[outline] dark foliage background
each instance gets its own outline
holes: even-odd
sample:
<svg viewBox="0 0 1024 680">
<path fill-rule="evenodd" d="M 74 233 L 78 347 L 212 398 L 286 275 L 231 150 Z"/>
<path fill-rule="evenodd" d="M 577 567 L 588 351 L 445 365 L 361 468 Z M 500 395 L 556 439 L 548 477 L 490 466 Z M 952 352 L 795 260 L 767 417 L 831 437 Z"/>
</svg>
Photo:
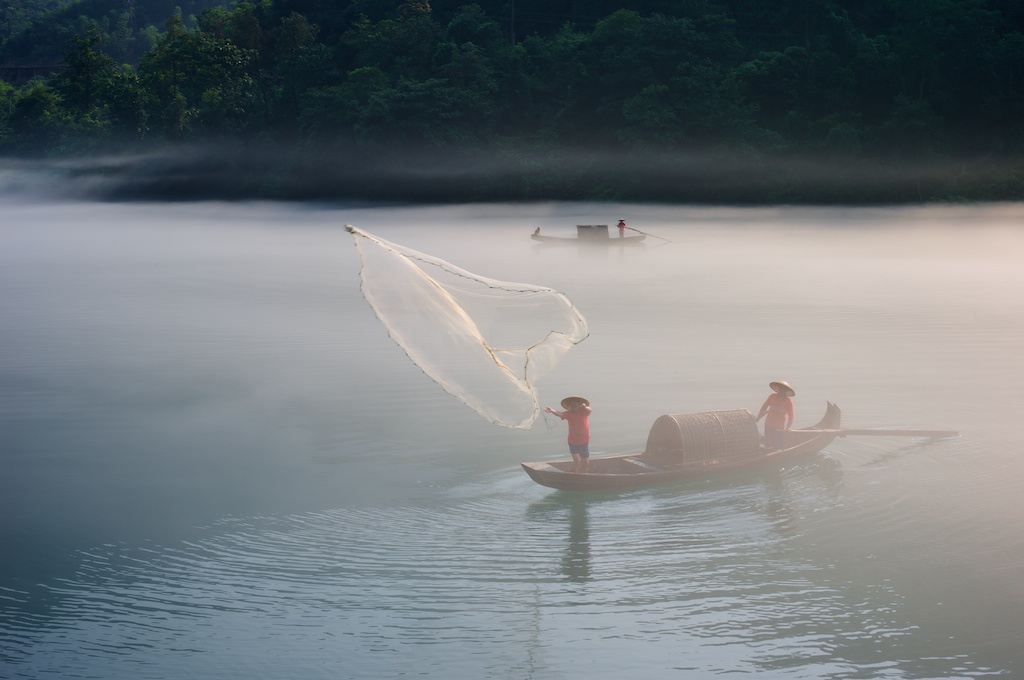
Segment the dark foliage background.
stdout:
<svg viewBox="0 0 1024 680">
<path fill-rule="evenodd" d="M 555 0 L 425 1 L 246 0 L 239 2 L 136 0 L 23 1 L 0 8 L 0 152 L 10 157 L 94 159 L 69 167 L 108 181 L 96 182 L 111 196 L 508 200 L 569 199 L 730 202 L 876 202 L 936 200 L 1019 200 L 1024 197 L 1024 0 L 637 0 L 629 2 Z"/>
</svg>

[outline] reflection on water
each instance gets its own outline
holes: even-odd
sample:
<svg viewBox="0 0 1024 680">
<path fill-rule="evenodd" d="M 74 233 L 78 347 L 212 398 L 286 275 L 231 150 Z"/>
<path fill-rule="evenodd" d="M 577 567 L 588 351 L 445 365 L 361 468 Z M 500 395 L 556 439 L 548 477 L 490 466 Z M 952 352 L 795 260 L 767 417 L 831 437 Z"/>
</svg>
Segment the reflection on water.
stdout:
<svg viewBox="0 0 1024 680">
<path fill-rule="evenodd" d="M 793 678 L 941 678 L 1021 675 L 1019 631 L 1024 629 L 1018 414 L 1024 303 L 1020 206 L 859 210 L 733 209 L 587 205 L 337 208 L 328 205 L 0 205 L 0 461 L 0 541 L 0 677 L 237 678 L 298 677 L 678 678 L 740 673 Z M 770 379 L 785 379 L 797 389 L 797 425 L 813 423 L 828 399 L 839 404 L 850 427 L 935 427 L 961 430 L 956 440 L 922 441 L 848 437 L 797 463 L 649 490 L 574 496 L 533 485 L 517 462 L 567 457 L 563 428 L 510 431 L 491 426 L 434 385 L 391 343 L 362 299 L 346 221 L 489 277 L 553 287 L 568 294 L 588 318 L 593 333 L 540 385 L 544 404 L 580 392 L 592 402 L 593 451 L 637 451 L 659 414 L 759 406 Z M 585 256 L 575 248 L 536 249 L 528 234 L 539 224 L 547 234 L 613 216 L 673 242 Z"/>
<path fill-rule="evenodd" d="M 937 641 L 920 627 L 907 593 L 888 580 L 868 581 L 802 534 L 816 523 L 813 514 L 831 509 L 813 501 L 828 485 L 813 467 L 774 472 L 748 482 L 577 498 L 561 494 L 539 495 L 518 513 L 526 489 L 513 470 L 479 479 L 461 503 L 424 502 L 413 508 L 326 511 L 314 514 L 224 521 L 197 538 L 171 546 L 98 546 L 80 553 L 76 575 L 51 584 L 52 609 L 5 624 L 6 662 L 14 677 L 39 677 L 75 660 L 103 678 L 152 677 L 147 668 L 175 677 L 212 671 L 219 677 L 267 673 L 245 659 L 274 657 L 305 677 L 395 675 L 415 661 L 425 675 L 535 672 L 544 677 L 563 677 L 581 664 L 591 674 L 611 678 L 656 652 L 654 677 L 670 677 L 672 668 L 712 674 L 724 663 L 739 672 L 794 672 L 812 667 L 836 678 L 860 678 L 868 668 L 908 677 L 939 677 L 955 668 L 970 676 L 987 670 L 969 655 L 948 656 L 938 646 L 925 658 L 907 658 L 906 649 L 923 649 Z M 486 640 L 499 648 L 480 655 L 479 646 Z"/>
<path fill-rule="evenodd" d="M 839 462 L 823 454 L 815 454 L 786 468 L 769 467 L 758 472 L 764 484 L 764 497 L 759 507 L 764 516 L 771 521 L 775 530 L 786 536 L 797 535 L 808 512 L 822 511 L 840 503 L 844 473 L 842 466 Z"/>
<path fill-rule="evenodd" d="M 568 528 L 560 571 L 565 578 L 573 582 L 585 582 L 590 580 L 590 549 L 589 504 L 600 501 L 591 495 L 554 494 L 550 497 L 533 503 L 527 508 L 527 519 L 532 523 L 549 527 L 557 527 L 564 526 Z"/>
<path fill-rule="evenodd" d="M 570 506 L 568 543 L 562 562 L 562 570 L 568 579 L 575 581 L 587 581 L 590 577 L 590 545 L 587 504 L 585 500 L 574 500 Z"/>
</svg>

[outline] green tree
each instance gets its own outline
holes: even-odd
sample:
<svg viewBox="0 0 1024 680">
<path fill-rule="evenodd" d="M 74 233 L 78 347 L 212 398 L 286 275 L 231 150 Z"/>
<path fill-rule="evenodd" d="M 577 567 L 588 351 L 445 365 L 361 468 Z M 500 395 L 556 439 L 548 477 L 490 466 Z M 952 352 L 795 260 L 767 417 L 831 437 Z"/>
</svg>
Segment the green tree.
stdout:
<svg viewBox="0 0 1024 680">
<path fill-rule="evenodd" d="M 5 141 L 5 146 L 11 151 L 21 153 L 33 153 L 57 150 L 62 146 L 72 127 L 72 121 L 61 105 L 60 96 L 41 80 L 37 79 L 18 89 L 13 99 L 8 124 L 9 134 Z"/>
<path fill-rule="evenodd" d="M 565 23 L 554 35 L 543 37 L 535 35 L 528 36 L 521 42 L 523 75 L 523 93 L 522 102 L 530 104 L 529 108 L 519 111 L 519 122 L 525 142 L 531 144 L 542 141 L 547 144 L 557 140 L 587 143 L 591 136 L 589 124 L 580 124 L 581 110 L 584 118 L 590 113 L 583 101 L 589 94 L 588 82 L 591 70 L 583 50 L 589 37 Z"/>
<path fill-rule="evenodd" d="M 128 138 L 143 139 L 148 135 L 148 125 L 147 94 L 143 87 L 138 73 L 130 65 L 123 65 L 111 75 L 106 105 L 107 114 L 113 131 L 125 134 Z"/>
<path fill-rule="evenodd" d="M 1 80 L 0 81 L 0 146 L 4 140 L 10 134 L 10 130 L 9 126 L 11 117 L 13 113 L 13 107 L 16 91 L 15 87 Z"/>
<path fill-rule="evenodd" d="M 65 49 L 64 68 L 53 80 L 54 87 L 61 94 L 63 105 L 72 113 L 78 116 L 95 116 L 111 88 L 111 79 L 117 68 L 116 62 L 99 48 L 103 44 L 103 39 L 98 29 L 92 26 L 84 35 L 73 36 Z"/>
<path fill-rule="evenodd" d="M 432 58 L 441 34 L 441 29 L 434 20 L 428 3 L 420 0 L 408 0 L 399 7 L 395 16 L 375 23 L 365 19 L 358 22 L 346 33 L 344 42 L 354 53 L 355 66 L 377 66 L 394 79 L 403 78 L 422 80 L 432 77 Z"/>
<path fill-rule="evenodd" d="M 140 79 L 150 98 L 150 118 L 155 128 L 173 136 L 182 136 L 191 131 L 236 131 L 243 128 L 256 100 L 255 82 L 249 72 L 253 54 L 234 45 L 231 41 L 217 38 L 200 30 L 186 30 L 179 17 L 167 21 L 167 34 L 163 41 L 143 59 L 139 69 Z"/>
<path fill-rule="evenodd" d="M 383 127 L 386 122 L 378 112 L 384 107 L 383 101 L 390 97 L 392 85 L 387 75 L 377 67 L 363 67 L 350 72 L 342 85 L 311 89 L 304 95 L 298 122 L 302 130 L 308 137 L 334 142 L 351 143 L 361 148 L 380 148 L 387 139 L 387 131 Z"/>
<path fill-rule="evenodd" d="M 333 53 L 328 46 L 318 42 L 319 27 L 311 23 L 304 15 L 294 13 L 281 19 L 275 31 L 274 52 L 276 67 L 268 76 L 271 80 L 274 93 L 271 98 L 274 103 L 277 120 L 296 121 L 300 115 L 300 103 L 305 93 L 311 89 L 329 87 L 340 83 L 342 79 L 337 70 Z"/>
<path fill-rule="evenodd" d="M 908 0 L 892 4 L 895 21 L 891 39 L 898 56 L 895 63 L 901 100 L 893 110 L 892 124 L 898 127 L 906 123 L 908 111 L 929 112 L 927 116 L 915 116 L 919 126 L 926 119 L 943 123 L 930 136 L 944 135 L 946 149 L 962 151 L 965 146 L 988 145 L 998 142 L 991 135 L 1000 135 L 1008 112 L 1000 70 L 1000 17 L 985 0 Z"/>
</svg>

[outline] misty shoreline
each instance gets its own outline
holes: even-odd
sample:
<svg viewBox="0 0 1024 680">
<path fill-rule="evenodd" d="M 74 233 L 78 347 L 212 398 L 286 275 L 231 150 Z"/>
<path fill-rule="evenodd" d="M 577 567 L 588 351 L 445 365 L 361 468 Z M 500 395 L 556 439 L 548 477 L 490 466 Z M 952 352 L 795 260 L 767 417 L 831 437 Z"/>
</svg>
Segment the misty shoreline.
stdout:
<svg viewBox="0 0 1024 680">
<path fill-rule="evenodd" d="M 190 201 L 201 200 L 352 201 L 372 203 L 469 203 L 565 201 L 761 205 L 891 205 L 938 202 L 991 202 L 1024 200 L 1024 168 L 996 159 L 891 165 L 863 159 L 854 161 L 732 153 L 658 154 L 625 156 L 579 150 L 539 153 L 531 156 L 504 154 L 415 153 L 388 157 L 252 145 L 208 145 L 149 150 L 143 152 L 57 158 L 0 158 L 0 194 L 105 201 Z"/>
</svg>

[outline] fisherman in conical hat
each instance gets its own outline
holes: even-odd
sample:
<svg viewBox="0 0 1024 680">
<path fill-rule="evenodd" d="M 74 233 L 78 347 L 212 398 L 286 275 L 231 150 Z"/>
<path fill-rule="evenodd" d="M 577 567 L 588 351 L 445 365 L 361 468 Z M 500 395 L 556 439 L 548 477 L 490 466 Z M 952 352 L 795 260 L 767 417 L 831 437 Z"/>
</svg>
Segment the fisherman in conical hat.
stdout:
<svg viewBox="0 0 1024 680">
<path fill-rule="evenodd" d="M 574 472 L 581 473 L 588 473 L 590 456 L 589 447 L 590 436 L 589 427 L 589 416 L 592 411 L 588 400 L 578 396 L 570 396 L 561 400 L 562 412 L 557 411 L 550 407 L 545 407 L 545 412 L 553 414 L 568 422 L 568 446 L 574 462 Z"/>
<path fill-rule="evenodd" d="M 764 427 L 764 442 L 767 447 L 773 449 L 785 449 L 785 432 L 791 428 L 794 420 L 794 405 L 792 399 L 796 392 L 786 381 L 773 381 L 768 384 L 773 391 L 764 402 L 760 409 L 756 419 L 757 421 L 766 416 Z"/>
</svg>

